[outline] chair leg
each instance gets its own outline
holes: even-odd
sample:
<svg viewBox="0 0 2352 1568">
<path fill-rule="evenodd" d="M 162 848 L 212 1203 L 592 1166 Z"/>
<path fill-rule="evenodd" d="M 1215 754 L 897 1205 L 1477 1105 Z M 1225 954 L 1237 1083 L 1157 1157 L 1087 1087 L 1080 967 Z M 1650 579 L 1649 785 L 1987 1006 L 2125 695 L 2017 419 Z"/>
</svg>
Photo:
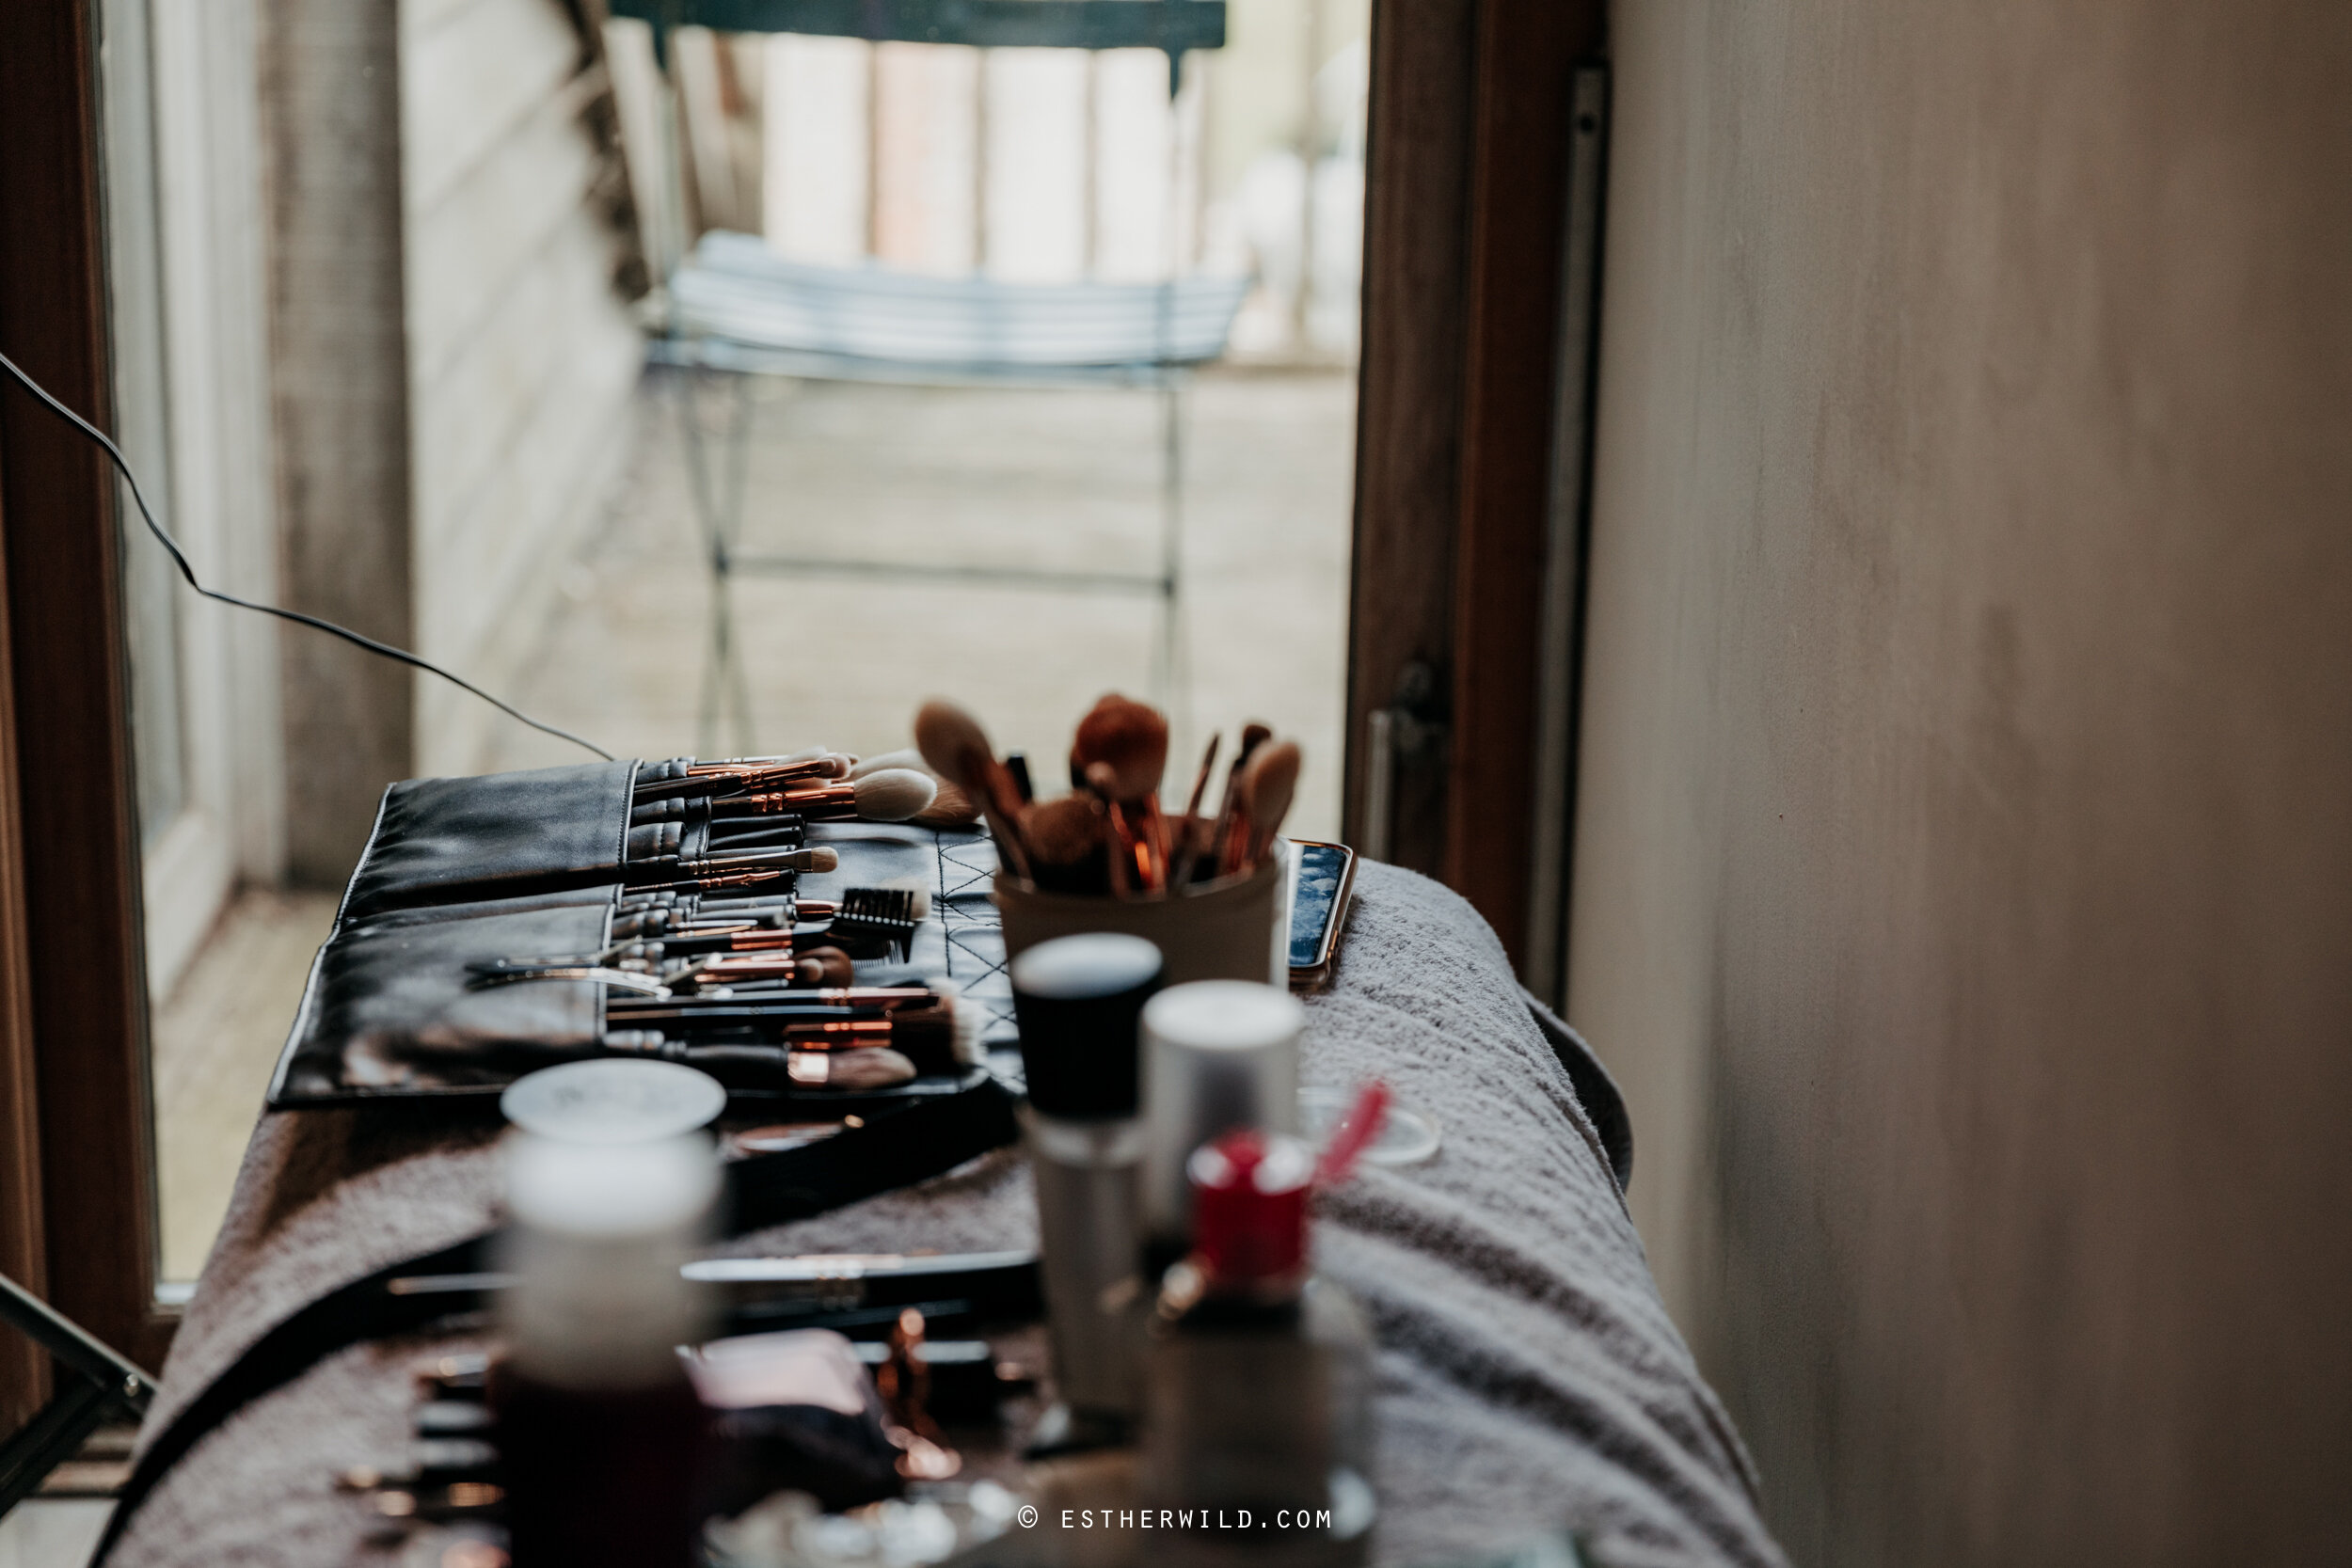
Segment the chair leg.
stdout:
<svg viewBox="0 0 2352 1568">
<path fill-rule="evenodd" d="M 146 1373 L 12 1280 L 0 1275 L 0 1323 L 24 1334 L 51 1354 L 60 1386 L 53 1398 L 26 1425 L 0 1443 L 0 1516 L 32 1493 L 57 1465 L 73 1456 L 88 1434 L 112 1413 L 135 1419 L 145 1414 L 153 1387 Z"/>
<path fill-rule="evenodd" d="M 1162 452 L 1163 464 L 1160 585 L 1162 602 L 1161 635 L 1153 664 L 1153 688 L 1161 705 L 1179 732 L 1189 733 L 1189 693 L 1183 658 L 1183 597 L 1184 488 L 1183 399 L 1179 372 L 1169 371 L 1161 377 Z"/>
<path fill-rule="evenodd" d="M 730 472 L 726 497 L 726 538 L 730 561 L 740 536 L 747 481 L 749 438 L 752 411 L 750 377 L 739 375 L 733 378 L 734 396 L 729 436 Z M 732 606 L 732 573 L 723 586 L 729 601 L 728 620 L 731 656 L 728 665 L 739 736 L 739 754 L 757 754 L 759 749 L 755 730 L 747 665 L 739 641 L 734 635 Z"/>
<path fill-rule="evenodd" d="M 56 1395 L 25 1426 L 0 1446 L 0 1515 L 4 1515 L 24 1497 L 34 1492 L 59 1465 L 72 1457 L 88 1436 L 105 1418 L 114 1403 L 105 1391 L 77 1378 Z"/>
<path fill-rule="evenodd" d="M 710 578 L 709 640 L 707 644 L 697 705 L 695 754 L 705 759 L 728 754 L 722 749 L 722 710 L 731 685 L 726 673 L 735 660 L 733 629 L 731 576 L 722 556 L 713 558 Z"/>
<path fill-rule="evenodd" d="M 681 375 L 679 402 L 691 496 L 704 534 L 711 585 L 710 635 L 698 702 L 696 736 L 697 755 L 723 755 L 723 722 L 731 708 L 737 755 L 756 752 L 747 673 L 734 624 L 731 562 L 739 533 L 746 483 L 751 409 L 747 377 L 729 376 L 733 395 L 723 436 L 724 468 L 715 475 L 697 408 L 697 389 L 716 372 L 699 367 Z"/>
</svg>

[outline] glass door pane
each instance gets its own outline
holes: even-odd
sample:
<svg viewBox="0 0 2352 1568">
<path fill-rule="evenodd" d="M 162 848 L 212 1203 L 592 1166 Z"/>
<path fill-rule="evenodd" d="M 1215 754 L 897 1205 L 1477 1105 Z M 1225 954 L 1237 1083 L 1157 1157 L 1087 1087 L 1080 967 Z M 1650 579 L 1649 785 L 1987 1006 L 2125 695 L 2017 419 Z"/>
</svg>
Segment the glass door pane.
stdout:
<svg viewBox="0 0 2352 1568">
<path fill-rule="evenodd" d="M 271 723 L 277 642 L 268 624 L 194 597 L 123 489 L 119 498 L 120 560 L 141 875 L 161 1265 L 167 1293 L 186 1288 L 209 1250 L 308 964 L 331 912 L 331 900 L 282 891 L 272 823 L 279 747 Z M 278 597 L 272 513 L 257 93 L 250 8 L 100 0 L 100 79 L 115 432 L 146 497 L 207 583 L 268 600 Z"/>
</svg>

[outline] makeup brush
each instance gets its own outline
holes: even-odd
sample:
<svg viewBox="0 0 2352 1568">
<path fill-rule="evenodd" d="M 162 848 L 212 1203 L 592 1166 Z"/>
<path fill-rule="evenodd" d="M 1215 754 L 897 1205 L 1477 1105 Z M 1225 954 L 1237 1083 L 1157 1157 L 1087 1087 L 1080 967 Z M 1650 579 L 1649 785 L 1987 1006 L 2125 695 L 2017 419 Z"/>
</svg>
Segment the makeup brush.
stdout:
<svg viewBox="0 0 2352 1568">
<path fill-rule="evenodd" d="M 979 805 L 961 785 L 941 782 L 931 806 L 908 819 L 915 825 L 933 828 L 967 828 L 980 819 L 982 813 Z"/>
<path fill-rule="evenodd" d="M 1185 886 L 1200 848 L 1199 816 L 1221 742 L 1221 733 L 1213 732 L 1201 759 L 1184 812 L 1175 830 L 1176 843 L 1170 863 L 1168 884 L 1172 890 Z"/>
<path fill-rule="evenodd" d="M 779 1077 L 792 1087 L 849 1090 L 883 1088 L 904 1084 L 918 1076 L 918 1068 L 908 1055 L 883 1045 L 836 1051 L 780 1049 L 774 1046 L 717 1044 L 661 1051 L 660 1055 L 711 1073 L 731 1086 L 749 1088 L 775 1086 Z"/>
<path fill-rule="evenodd" d="M 931 772 L 919 751 L 911 748 L 903 748 L 860 759 L 849 769 L 847 777 L 855 780 L 884 769 L 897 768 Z"/>
<path fill-rule="evenodd" d="M 824 756 L 844 754 L 821 744 L 803 748 L 792 752 L 714 759 L 685 758 L 680 760 L 687 768 L 720 768 L 788 765 Z"/>
<path fill-rule="evenodd" d="M 683 1030 L 693 1032 L 682 1041 L 688 1065 L 703 1066 L 709 1052 L 729 1051 L 738 1065 L 781 1067 L 784 1053 L 843 1051 L 882 1047 L 900 1052 L 923 1072 L 951 1073 L 959 1069 L 953 1006 L 944 1004 L 937 1007 L 882 1015 L 818 1019 L 780 1017 L 663 1019 L 660 1014 L 628 1013 L 630 1025 L 655 1024 L 667 1039 Z"/>
<path fill-rule="evenodd" d="M 1138 864 L 1149 859 L 1138 855 L 1137 842 L 1113 793 L 1117 784 L 1116 774 L 1109 764 L 1097 761 L 1086 768 L 1087 785 L 1102 802 L 1108 830 L 1105 842 L 1109 886 L 1112 896 L 1122 899 L 1129 898 Z"/>
<path fill-rule="evenodd" d="M 811 989 L 755 997 L 675 997 L 663 999 L 639 995 L 612 1005 L 612 1015 L 629 1014 L 633 1026 L 659 1022 L 752 1023 L 763 1021 L 817 1022 L 914 1011 L 935 1011 L 944 1006 L 943 993 L 925 986 L 889 987 L 837 986 Z"/>
<path fill-rule="evenodd" d="M 852 816 L 867 820 L 892 822 L 906 820 L 930 806 L 938 788 L 930 774 L 914 769 L 882 769 L 856 781 L 719 799 L 713 801 L 713 822 L 789 814 L 812 820 L 836 820 Z"/>
<path fill-rule="evenodd" d="M 787 1074 L 795 1087 L 868 1090 L 891 1087 L 913 1080 L 917 1074 L 914 1062 L 896 1050 L 876 1047 L 836 1052 L 793 1052 L 787 1057 Z"/>
<path fill-rule="evenodd" d="M 1301 764 L 1301 754 L 1295 742 L 1282 741 L 1264 746 L 1252 759 L 1246 805 L 1249 832 L 1242 865 L 1236 869 L 1252 869 L 1263 863 L 1271 851 L 1272 843 L 1292 802 Z"/>
<path fill-rule="evenodd" d="M 907 768 L 932 775 L 937 792 L 930 805 L 907 819 L 920 826 L 937 828 L 967 827 L 981 816 L 979 806 L 961 786 L 942 779 L 926 765 L 918 750 L 902 749 L 861 759 L 850 772 L 852 782 L 884 768 Z"/>
<path fill-rule="evenodd" d="M 827 945 L 806 950 L 797 958 L 791 983 L 800 986 L 826 988 L 849 987 L 854 976 L 853 961 L 839 948 Z"/>
<path fill-rule="evenodd" d="M 1227 817 L 1215 852 L 1216 876 L 1231 876 L 1244 867 L 1251 834 L 1256 779 L 1255 766 L 1263 747 L 1252 752 L 1248 763 L 1237 768 L 1231 780 L 1232 792 Z"/>
<path fill-rule="evenodd" d="M 757 866 L 738 870 L 711 868 L 688 863 L 670 868 L 647 868 L 674 870 L 675 875 L 662 880 L 631 884 L 631 891 L 659 891 L 689 895 L 727 889 L 754 888 L 780 882 L 789 886 L 798 873 Z"/>
<path fill-rule="evenodd" d="M 1213 875 L 1221 874 L 1229 841 L 1232 835 L 1241 783 L 1251 756 L 1271 736 L 1270 727 L 1253 721 L 1244 726 L 1228 776 L 1219 814 L 1211 832 L 1205 851 Z"/>
<path fill-rule="evenodd" d="M 1083 770 L 1099 762 L 1107 764 L 1114 769 L 1117 800 L 1123 803 L 1137 801 L 1155 793 L 1164 774 L 1168 741 L 1167 721 L 1154 709 L 1114 693 L 1104 696 L 1078 724 L 1072 753 Z"/>
<path fill-rule="evenodd" d="M 839 852 L 831 847 L 765 847 L 721 846 L 691 861 L 681 860 L 667 867 L 657 866 L 653 869 L 675 872 L 761 870 L 804 872 L 822 875 L 838 869 Z"/>
<path fill-rule="evenodd" d="M 1075 793 L 1028 806 L 1023 811 L 1022 831 L 1030 849 L 1033 883 L 1043 890 L 1069 893 L 1101 893 L 1105 874 L 1097 868 L 1104 839 L 1104 807 L 1091 793 Z"/>
<path fill-rule="evenodd" d="M 823 771 L 833 776 L 845 776 L 858 759 L 822 747 L 815 747 L 782 755 L 691 762 L 686 770 L 689 774 L 712 775 L 731 773 L 750 774 L 811 769 Z"/>
<path fill-rule="evenodd" d="M 953 1024 L 952 1047 L 955 1062 L 966 1066 L 981 1066 L 987 1063 L 987 1053 L 982 1037 L 991 1016 L 985 1008 L 963 1003 L 961 982 L 946 977 L 935 977 L 928 982 L 931 990 L 948 1000 Z"/>
<path fill-rule="evenodd" d="M 836 753 L 824 753 L 787 762 L 736 762 L 692 765 L 684 773 L 649 780 L 641 775 L 632 794 L 633 802 L 641 804 L 667 799 L 697 796 L 721 797 L 800 784 L 816 784 L 847 778 L 853 760 Z"/>
<path fill-rule="evenodd" d="M 712 821 L 707 835 L 711 853 L 762 847 L 798 847 L 805 842 L 807 823 L 798 816 L 784 816 L 773 817 L 730 817 Z"/>
<path fill-rule="evenodd" d="M 1167 836 L 1156 796 L 1165 769 L 1168 740 L 1167 721 L 1157 710 L 1112 692 L 1100 699 L 1078 726 L 1072 752 L 1073 768 L 1100 791 L 1092 770 L 1100 764 L 1112 771 L 1106 799 L 1120 809 L 1112 821 L 1131 844 L 1139 844 L 1145 851 L 1136 857 L 1143 887 L 1153 890 L 1165 884 L 1168 863 Z"/>
<path fill-rule="evenodd" d="M 924 760 L 941 779 L 958 785 L 979 805 L 1006 863 L 1017 877 L 1026 879 L 1030 874 L 1029 859 L 1018 827 L 1020 803 L 1009 779 L 997 760 L 984 730 L 967 712 L 952 704 L 936 699 L 925 704 L 915 718 L 914 737 Z"/>
<path fill-rule="evenodd" d="M 752 985 L 771 981 L 785 988 L 785 993 L 800 997 L 822 990 L 836 990 L 850 986 L 854 976 L 853 961 L 838 948 L 829 945 L 786 954 L 786 960 L 780 967 L 782 972 L 754 983 L 747 975 L 728 980 L 728 984 L 748 990 Z"/>
<path fill-rule="evenodd" d="M 899 1030 L 911 1039 L 932 1034 L 945 1040 L 958 1002 L 928 987 L 852 987 L 807 991 L 730 996 L 683 995 L 663 999 L 641 994 L 612 1009 L 615 1017 L 626 1011 L 631 1028 L 664 1027 L 675 1038 L 690 1031 L 752 1030 L 772 1039 L 781 1032 L 811 1048 L 868 1043 L 851 1037 Z"/>
</svg>

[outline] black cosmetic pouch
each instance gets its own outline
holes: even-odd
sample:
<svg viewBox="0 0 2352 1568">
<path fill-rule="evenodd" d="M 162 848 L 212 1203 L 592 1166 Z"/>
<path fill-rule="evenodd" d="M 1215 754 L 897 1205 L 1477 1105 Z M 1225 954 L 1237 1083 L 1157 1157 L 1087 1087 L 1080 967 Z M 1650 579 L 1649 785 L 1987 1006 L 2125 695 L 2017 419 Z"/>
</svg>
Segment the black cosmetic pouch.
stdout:
<svg viewBox="0 0 2352 1568">
<path fill-rule="evenodd" d="M 624 760 L 509 773 L 403 781 L 387 789 L 365 849 L 346 890 L 339 919 L 363 922 L 397 910 L 541 895 L 607 885 L 620 880 L 626 853 L 636 760 Z"/>
<path fill-rule="evenodd" d="M 484 970 L 496 963 L 591 956 L 606 944 L 618 886 L 518 899 L 437 906 L 340 925 L 318 955 L 270 1090 L 269 1103 L 279 1110 L 362 1101 L 495 1095 L 516 1078 L 543 1067 L 600 1054 L 664 1049 L 607 1009 L 608 986 L 594 979 L 532 979 L 485 985 Z M 867 1090 L 793 1086 L 756 1068 L 750 1082 L 692 1053 L 683 1058 L 719 1075 L 736 1098 L 833 1107 L 831 1113 L 947 1093 L 967 1086 L 973 1065 L 946 1053 L 910 1084 Z M 860 981 L 880 984 L 926 984 L 940 976 L 934 964 L 873 964 Z M 958 1001 L 979 1010 L 983 1032 L 994 1014 L 986 1003 Z"/>
<path fill-rule="evenodd" d="M 594 953 L 605 944 L 616 890 L 609 886 L 509 900 L 444 905 L 341 923 L 314 960 L 298 1012 L 271 1086 L 269 1101 L 275 1108 L 378 1097 L 492 1092 L 538 1067 L 595 1053 L 604 1037 L 603 987 L 586 980 L 534 980 L 480 989 L 473 966 L 486 960 Z"/>
</svg>

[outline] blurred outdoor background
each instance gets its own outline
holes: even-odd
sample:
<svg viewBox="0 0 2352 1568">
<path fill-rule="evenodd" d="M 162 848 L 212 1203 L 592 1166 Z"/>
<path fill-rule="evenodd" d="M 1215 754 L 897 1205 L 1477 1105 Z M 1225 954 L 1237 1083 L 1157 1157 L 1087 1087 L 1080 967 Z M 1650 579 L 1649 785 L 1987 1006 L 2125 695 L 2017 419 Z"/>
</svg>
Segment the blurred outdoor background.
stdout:
<svg viewBox="0 0 2352 1568">
<path fill-rule="evenodd" d="M 1178 657 L 1164 673 L 1160 598 L 1004 580 L 914 581 L 822 572 L 738 578 L 734 604 L 751 725 L 730 725 L 723 750 L 893 749 L 926 696 L 966 702 L 1005 748 L 1057 758 L 1083 709 L 1109 689 L 1162 701 L 1177 724 L 1170 771 L 1186 777 L 1208 732 L 1261 718 L 1300 739 L 1310 761 L 1293 827 L 1303 837 L 1337 832 L 1361 236 L 1367 0 L 1232 0 L 1224 48 L 1187 55 L 1172 99 L 1168 57 L 1153 50 L 996 49 L 678 31 L 661 62 L 645 25 L 564 0 L 399 0 L 379 24 L 267 0 L 103 0 L 118 424 L 133 459 L 209 581 L 333 616 L 440 660 L 535 715 L 628 756 L 693 752 L 714 597 L 687 421 L 720 475 L 740 461 L 741 549 L 818 560 L 1154 574 L 1167 521 L 1164 403 L 1151 387 L 720 374 L 664 362 L 675 269 L 714 230 L 755 236 L 778 259 L 824 268 L 1013 285 L 1248 279 L 1217 356 L 1183 379 Z M 165 1278 L 194 1278 L 374 798 L 391 778 L 563 764 L 584 755 L 432 680 L 376 671 L 340 649 L 185 596 L 147 540 L 126 538 Z"/>
</svg>

